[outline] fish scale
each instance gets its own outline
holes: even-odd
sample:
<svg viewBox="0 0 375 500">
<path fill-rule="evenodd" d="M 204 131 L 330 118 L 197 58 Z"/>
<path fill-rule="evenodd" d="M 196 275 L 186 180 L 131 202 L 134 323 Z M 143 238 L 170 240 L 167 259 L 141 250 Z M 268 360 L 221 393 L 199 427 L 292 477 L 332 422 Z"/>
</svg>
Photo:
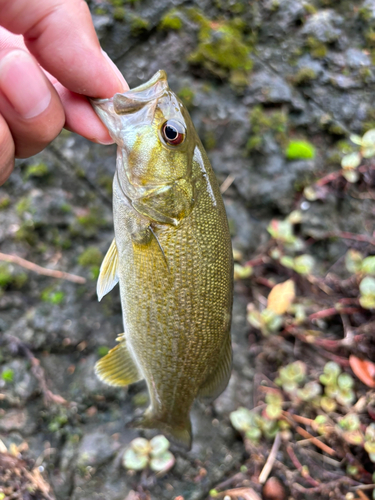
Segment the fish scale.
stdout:
<svg viewBox="0 0 375 500">
<path fill-rule="evenodd" d="M 218 184 L 206 154 L 185 108 L 168 86 L 165 73 L 160 70 L 148 83 L 110 99 L 93 101 L 93 106 L 119 147 L 113 194 L 115 238 L 102 264 L 98 284 L 99 299 L 119 281 L 125 333 L 119 337 L 119 344 L 97 363 L 96 372 L 101 380 L 112 385 L 123 386 L 144 378 L 150 394 L 150 406 L 143 415 L 132 421 L 134 427 L 159 429 L 181 446 L 191 448 L 190 410 L 195 399 L 212 400 L 224 390 L 230 377 L 231 359 L 230 329 L 233 286 L 233 268 L 231 242 L 224 206 Z M 169 136 L 164 132 L 167 125 Z"/>
</svg>

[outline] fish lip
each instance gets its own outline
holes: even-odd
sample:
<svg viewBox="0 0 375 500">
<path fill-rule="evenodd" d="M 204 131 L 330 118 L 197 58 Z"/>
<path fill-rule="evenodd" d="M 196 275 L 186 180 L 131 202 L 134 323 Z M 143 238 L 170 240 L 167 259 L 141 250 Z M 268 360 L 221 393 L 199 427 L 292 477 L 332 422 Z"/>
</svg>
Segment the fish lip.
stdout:
<svg viewBox="0 0 375 500">
<path fill-rule="evenodd" d="M 163 96 L 169 89 L 168 85 L 166 72 L 163 70 L 159 70 L 145 83 L 135 88 L 129 90 L 123 93 L 116 93 L 112 98 L 100 99 L 92 99 L 93 103 L 97 105 L 104 104 L 113 104 L 113 109 L 117 115 L 128 114 L 136 111 L 144 106 L 148 103 L 156 100 Z"/>
</svg>

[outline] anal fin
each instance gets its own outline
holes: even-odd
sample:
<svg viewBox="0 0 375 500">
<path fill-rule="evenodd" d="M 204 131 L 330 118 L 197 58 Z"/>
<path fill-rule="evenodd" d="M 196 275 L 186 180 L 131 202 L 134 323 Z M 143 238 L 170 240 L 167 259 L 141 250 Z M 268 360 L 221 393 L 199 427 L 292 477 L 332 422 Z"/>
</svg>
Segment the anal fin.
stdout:
<svg viewBox="0 0 375 500">
<path fill-rule="evenodd" d="M 125 386 L 143 379 L 143 377 L 139 371 L 127 348 L 123 335 L 118 337 L 120 344 L 109 351 L 109 353 L 98 361 L 95 366 L 95 373 L 102 382 L 112 386 Z"/>
<path fill-rule="evenodd" d="M 218 360 L 216 369 L 213 371 L 201 386 L 198 392 L 197 397 L 202 400 L 211 401 L 218 397 L 225 389 L 229 381 L 231 373 L 232 363 L 232 352 L 230 335 L 228 335 Z"/>
<path fill-rule="evenodd" d="M 103 296 L 110 292 L 119 281 L 118 274 L 118 254 L 115 239 L 113 239 L 109 249 L 106 254 L 101 265 L 97 285 L 97 293 L 99 302 L 103 297 Z"/>
</svg>

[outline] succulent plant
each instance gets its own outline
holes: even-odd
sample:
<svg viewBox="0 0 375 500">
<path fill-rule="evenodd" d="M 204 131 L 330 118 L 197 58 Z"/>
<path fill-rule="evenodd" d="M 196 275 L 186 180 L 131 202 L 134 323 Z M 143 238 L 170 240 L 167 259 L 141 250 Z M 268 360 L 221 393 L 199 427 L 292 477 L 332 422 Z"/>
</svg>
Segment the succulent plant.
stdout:
<svg viewBox="0 0 375 500">
<path fill-rule="evenodd" d="M 137 438 L 132 441 L 129 448 L 125 452 L 123 458 L 123 464 L 125 468 L 137 471 L 143 470 L 149 467 L 156 472 L 165 472 L 171 469 L 175 463 L 175 459 L 173 455 L 169 450 L 169 440 L 162 435 L 158 435 L 153 438 L 150 441 L 144 438 Z"/>
<path fill-rule="evenodd" d="M 262 312 L 256 310 L 253 304 L 248 305 L 248 313 L 247 318 L 250 324 L 255 328 L 260 330 L 263 335 L 267 336 L 279 330 L 283 324 L 284 320 L 282 316 L 277 314 L 269 308 L 264 309 Z"/>
<path fill-rule="evenodd" d="M 361 295 L 359 300 L 362 307 L 366 309 L 370 309 L 375 308 L 375 279 L 367 275 L 361 282 L 359 286 L 360 291 Z"/>
<path fill-rule="evenodd" d="M 364 447 L 368 454 L 369 454 L 370 461 L 375 462 L 375 423 L 371 423 L 367 428 L 365 434 L 365 440 Z"/>
<path fill-rule="evenodd" d="M 325 411 L 330 412 L 336 410 L 336 402 L 344 406 L 350 405 L 355 400 L 355 395 L 353 390 L 354 380 L 348 373 L 341 373 L 341 368 L 337 363 L 330 361 L 325 365 L 323 374 L 319 378 L 320 382 L 325 386 L 325 395 L 321 399 L 321 406 Z"/>
<path fill-rule="evenodd" d="M 296 393 L 299 385 L 301 383 L 305 380 L 306 372 L 306 366 L 302 361 L 297 361 L 279 369 L 279 376 L 275 379 L 276 384 L 282 387 L 285 392 L 290 393 Z"/>
</svg>

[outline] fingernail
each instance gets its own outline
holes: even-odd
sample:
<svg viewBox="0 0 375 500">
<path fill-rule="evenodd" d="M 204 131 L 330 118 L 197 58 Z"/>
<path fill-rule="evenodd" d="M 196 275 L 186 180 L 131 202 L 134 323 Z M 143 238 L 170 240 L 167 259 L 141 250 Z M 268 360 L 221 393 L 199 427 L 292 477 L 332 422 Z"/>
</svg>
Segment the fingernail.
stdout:
<svg viewBox="0 0 375 500">
<path fill-rule="evenodd" d="M 4 56 L 0 61 L 0 88 L 2 92 L 6 97 L 15 110 L 22 118 L 27 119 L 33 118 L 39 115 L 48 107 L 52 96 L 45 77 L 42 72 L 33 59 L 27 52 L 20 50 L 13 50 Z"/>
<path fill-rule="evenodd" d="M 103 54 L 109 63 L 111 68 L 114 72 L 119 80 L 121 85 L 123 89 L 123 91 L 125 91 L 129 90 L 129 87 L 125 79 L 120 71 L 113 61 L 110 58 L 106 52 L 102 49 L 101 49 Z"/>
</svg>

